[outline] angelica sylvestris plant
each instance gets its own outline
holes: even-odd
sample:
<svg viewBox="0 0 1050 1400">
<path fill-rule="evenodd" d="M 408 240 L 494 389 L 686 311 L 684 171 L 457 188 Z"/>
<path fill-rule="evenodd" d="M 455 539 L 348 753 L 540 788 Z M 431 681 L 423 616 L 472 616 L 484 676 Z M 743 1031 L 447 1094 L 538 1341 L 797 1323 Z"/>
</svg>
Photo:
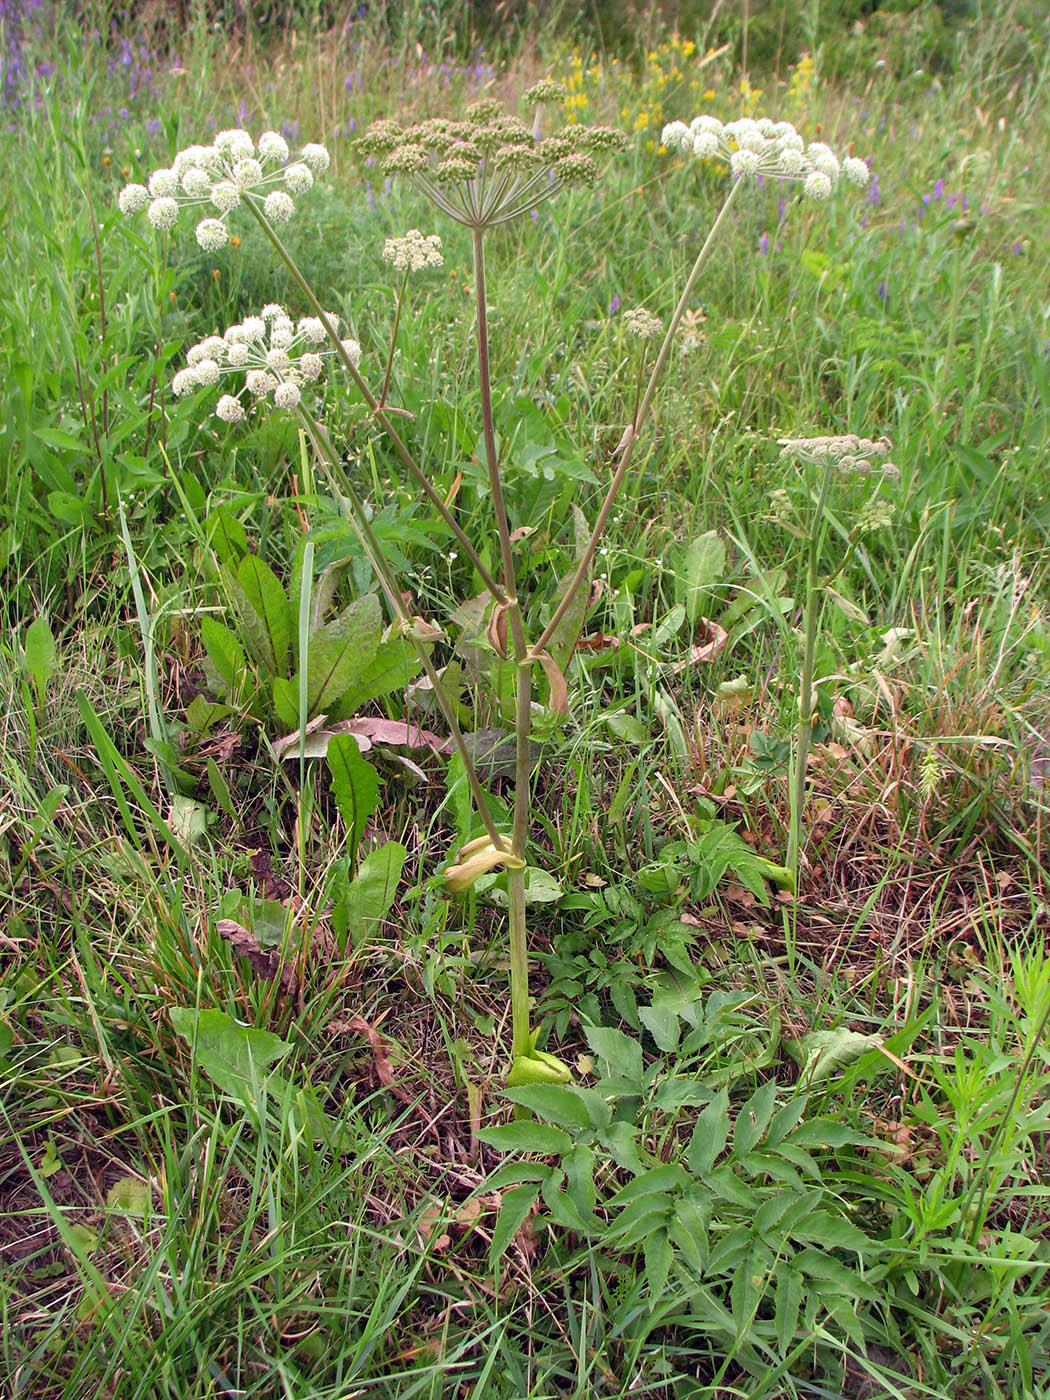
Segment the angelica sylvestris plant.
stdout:
<svg viewBox="0 0 1050 1400">
<path fill-rule="evenodd" d="M 565 91 L 546 81 L 524 95 L 533 119 L 530 125 L 486 99 L 468 108 L 463 122 L 436 118 L 405 127 L 391 121 L 374 122 L 359 143 L 363 154 L 389 176 L 408 180 L 439 212 L 470 229 L 482 435 L 499 567 L 491 573 L 434 484 L 396 432 L 386 402 L 398 326 L 410 275 L 441 265 L 440 236 L 413 230 L 387 241 L 381 255 L 402 278 L 381 391 L 375 393 L 361 373 L 359 347 L 344 338 L 284 246 L 275 227 L 290 213 L 285 200 L 304 190 L 328 162 L 322 147 L 305 146 L 298 161 L 288 164 L 287 147 L 270 133 L 255 146 L 245 132 L 220 133 L 211 147 L 191 147 L 146 186 L 128 186 L 119 199 L 125 213 L 145 208 L 154 227 L 170 228 L 182 203 L 213 205 L 217 213 L 198 224 L 198 242 L 218 247 L 219 231 L 209 228 L 242 202 L 285 264 L 311 313 L 297 323 L 276 307 L 194 347 L 174 386 L 180 394 L 233 377 L 238 390 L 221 396 L 215 412 L 229 424 L 240 420 L 248 406 L 270 404 L 295 416 L 365 545 L 395 619 L 415 645 L 465 771 L 484 831 L 448 860 L 445 879 L 452 892 L 466 891 L 483 873 L 502 867 L 507 883 L 513 1041 L 507 1083 L 562 1082 L 571 1076 L 562 1061 L 538 1048 L 538 1033 L 531 1025 L 528 983 L 526 893 L 532 766 L 530 744 L 536 672 L 543 672 L 545 704 L 556 714 L 568 708 L 568 686 L 563 670 L 576 637 L 566 643 L 567 613 L 589 577 L 598 545 L 645 424 L 689 298 L 736 197 L 759 174 L 799 183 L 806 196 L 825 202 L 841 176 L 857 185 L 868 182 L 867 165 L 850 157 L 842 162 L 820 142 L 806 146 L 790 124 L 748 120 L 724 125 L 710 116 L 666 127 L 663 140 L 670 148 L 728 166 L 728 189 L 667 325 L 651 310 L 636 308 L 621 319 L 624 332 L 637 342 L 637 376 L 630 419 L 617 446 L 607 488 L 575 570 L 545 625 L 533 625 L 525 606 L 531 593 L 517 573 L 493 423 L 485 243 L 493 229 L 529 213 L 567 188 L 598 185 L 602 160 L 627 143 L 616 129 L 570 126 L 543 136 L 544 104 L 560 103 Z M 491 598 L 488 636 L 494 648 L 515 663 L 515 770 L 512 830 L 499 831 L 429 649 L 435 637 L 409 615 L 401 585 L 379 547 L 370 519 L 307 391 L 319 378 L 322 332 L 416 485 L 451 530 Z"/>
<path fill-rule="evenodd" d="M 899 470 L 888 457 L 890 442 L 884 437 L 873 439 L 850 435 L 780 439 L 782 460 L 794 462 L 799 470 L 794 489 L 779 488 L 770 501 L 777 521 L 805 544 L 806 564 L 803 655 L 798 698 L 798 728 L 791 776 L 789 840 L 786 864 L 797 882 L 800 854 L 800 837 L 805 799 L 806 769 L 818 705 L 814 676 L 816 641 L 822 601 L 849 563 L 863 537 L 892 523 L 894 506 L 881 496 L 882 482 L 899 479 Z M 820 577 L 820 562 L 828 534 L 827 507 L 835 482 L 852 483 L 855 499 L 850 505 L 848 542 L 840 561 L 830 574 Z M 865 484 L 858 494 L 857 484 Z"/>
</svg>

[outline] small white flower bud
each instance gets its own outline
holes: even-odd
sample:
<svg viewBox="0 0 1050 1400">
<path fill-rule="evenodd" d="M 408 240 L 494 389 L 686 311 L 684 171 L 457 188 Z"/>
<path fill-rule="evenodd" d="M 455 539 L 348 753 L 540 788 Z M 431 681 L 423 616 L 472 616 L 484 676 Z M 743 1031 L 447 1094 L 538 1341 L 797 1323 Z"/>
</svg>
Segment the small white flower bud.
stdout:
<svg viewBox="0 0 1050 1400">
<path fill-rule="evenodd" d="M 263 397 L 271 391 L 276 385 L 274 377 L 265 370 L 257 369 L 248 372 L 246 376 L 246 387 L 251 394 L 256 397 Z"/>
<path fill-rule="evenodd" d="M 330 164 L 330 156 L 324 145 L 317 143 L 308 143 L 302 148 L 301 158 L 315 174 L 322 174 L 327 170 Z"/>
<path fill-rule="evenodd" d="M 202 357 L 207 357 L 219 361 L 226 355 L 227 347 L 224 338 L 213 334 L 199 344 L 204 353 Z"/>
<path fill-rule="evenodd" d="M 292 217 L 294 213 L 294 203 L 291 197 L 284 191 L 276 190 L 271 192 L 266 196 L 263 206 L 265 216 L 273 223 L 280 224 L 287 223 Z"/>
<path fill-rule="evenodd" d="M 191 368 L 184 368 L 175 374 L 172 381 L 172 390 L 177 397 L 181 397 L 191 392 L 198 387 L 198 381 L 195 369 Z"/>
<path fill-rule="evenodd" d="M 240 367 L 247 363 L 251 354 L 249 346 L 243 342 L 234 342 L 228 346 L 226 357 L 229 364 L 234 367 Z"/>
<path fill-rule="evenodd" d="M 361 348 L 358 342 L 353 338 L 341 340 L 341 345 L 349 360 L 355 369 L 359 367 L 361 356 Z"/>
<path fill-rule="evenodd" d="M 320 344 L 326 339 L 326 331 L 319 317 L 306 316 L 299 319 L 296 333 L 310 344 Z"/>
<path fill-rule="evenodd" d="M 690 135 L 689 128 L 682 121 L 673 121 L 664 126 L 661 135 L 661 143 L 669 150 L 686 150 Z"/>
<path fill-rule="evenodd" d="M 122 214 L 127 215 L 141 211 L 150 202 L 150 194 L 146 187 L 140 184 L 133 183 L 123 187 L 118 196 L 118 208 Z"/>
<path fill-rule="evenodd" d="M 718 136 L 722 135 L 724 128 L 722 121 L 710 114 L 703 114 L 694 118 L 690 124 L 690 132 L 695 135 L 708 130 Z"/>
<path fill-rule="evenodd" d="M 159 230 L 167 230 L 172 228 L 177 220 L 178 212 L 178 206 L 176 200 L 168 195 L 153 199 L 148 208 L 147 216 L 152 226 Z"/>
<path fill-rule="evenodd" d="M 647 340 L 659 334 L 662 329 L 662 324 L 659 318 L 644 308 L 636 307 L 625 312 L 622 319 L 622 324 L 625 331 L 643 340 Z"/>
<path fill-rule="evenodd" d="M 219 399 L 215 409 L 216 416 L 228 423 L 237 423 L 243 420 L 245 415 L 243 407 L 236 398 L 230 395 L 223 395 Z"/>
<path fill-rule="evenodd" d="M 316 381 L 321 375 L 323 368 L 323 361 L 321 355 L 313 352 L 306 352 L 299 358 L 299 368 L 304 377 L 311 381 Z"/>
<path fill-rule="evenodd" d="M 734 175 L 744 178 L 758 173 L 761 158 L 753 151 L 745 148 L 741 148 L 731 154 L 730 161 L 730 167 Z"/>
<path fill-rule="evenodd" d="M 289 368 L 290 360 L 287 349 L 279 347 L 275 347 L 268 350 L 265 355 L 265 361 L 268 368 L 275 371 L 281 372 Z"/>
<path fill-rule="evenodd" d="M 809 164 L 804 155 L 798 150 L 792 147 L 786 147 L 780 153 L 778 160 L 781 173 L 790 178 L 797 178 L 807 171 Z"/>
<path fill-rule="evenodd" d="M 174 196 L 178 188 L 178 181 L 173 170 L 164 168 L 154 171 L 148 179 L 149 194 L 155 198 L 163 196 Z"/>
<path fill-rule="evenodd" d="M 212 186 L 212 180 L 208 173 L 198 166 L 189 166 L 182 175 L 180 182 L 183 193 L 191 199 L 203 199 L 209 197 Z"/>
<path fill-rule="evenodd" d="M 214 142 L 216 149 L 232 162 L 254 156 L 254 144 L 249 134 L 242 129 L 229 129 L 219 132 L 216 136 Z"/>
<path fill-rule="evenodd" d="M 830 196 L 832 185 L 831 179 L 822 171 L 813 169 L 807 177 L 803 187 L 805 195 L 810 198 L 818 200 L 825 200 Z"/>
<path fill-rule="evenodd" d="M 274 392 L 274 401 L 277 407 L 286 410 L 292 410 L 299 405 L 301 397 L 301 391 L 297 385 L 288 380 L 279 384 Z"/>
<path fill-rule="evenodd" d="M 271 328 L 270 337 L 271 347 L 285 352 L 292 344 L 295 338 L 294 329 L 290 323 L 275 322 Z"/>
<path fill-rule="evenodd" d="M 225 246 L 228 241 L 229 235 L 225 225 L 220 220 L 208 218 L 199 222 L 196 228 L 196 239 L 201 248 L 207 251 L 216 251 Z"/>
<path fill-rule="evenodd" d="M 196 145 L 192 145 L 176 153 L 171 169 L 179 181 L 187 170 L 194 166 L 199 166 L 201 162 L 201 154 L 205 148 Z"/>
<path fill-rule="evenodd" d="M 257 316 L 249 316 L 244 318 L 241 327 L 243 338 L 246 342 L 260 341 L 265 337 L 266 327 L 262 318 Z"/>
<path fill-rule="evenodd" d="M 839 160 L 825 143 L 813 142 L 808 147 L 806 151 L 807 158 L 816 170 L 826 175 L 832 183 L 839 177 Z"/>
<path fill-rule="evenodd" d="M 266 131 L 260 137 L 258 143 L 258 150 L 260 158 L 267 161 L 274 161 L 283 165 L 288 159 L 289 149 L 287 143 L 280 134 L 272 131 Z"/>
<path fill-rule="evenodd" d="M 251 158 L 242 158 L 236 162 L 233 168 L 234 178 L 241 189 L 251 188 L 262 180 L 263 176 L 262 168 L 258 160 Z"/>
<path fill-rule="evenodd" d="M 193 368 L 198 383 L 205 386 L 213 385 L 218 381 L 220 370 L 215 360 L 206 357 L 200 360 Z"/>
<path fill-rule="evenodd" d="M 276 303 L 269 303 L 264 305 L 259 314 L 263 321 L 268 321 L 278 318 L 285 318 L 287 314 L 282 306 Z"/>
<path fill-rule="evenodd" d="M 709 130 L 705 130 L 697 133 L 693 138 L 693 154 L 699 159 L 709 159 L 717 155 L 719 151 L 719 140 L 717 134 Z"/>
<path fill-rule="evenodd" d="M 313 181 L 313 175 L 309 167 L 301 162 L 286 167 L 284 174 L 285 183 L 292 193 L 304 193 L 312 187 Z"/>
<path fill-rule="evenodd" d="M 842 172 L 848 181 L 859 188 L 866 188 L 871 180 L 871 175 L 866 162 L 856 157 L 848 156 L 842 162 Z"/>
<path fill-rule="evenodd" d="M 760 155 L 764 152 L 766 145 L 766 139 L 758 129 L 749 127 L 739 134 L 738 143 L 741 149 L 745 149 Z"/>
<path fill-rule="evenodd" d="M 240 203 L 241 194 L 236 184 L 228 180 L 223 180 L 218 182 L 212 187 L 210 195 L 212 202 L 220 212 L 226 213 Z"/>
</svg>

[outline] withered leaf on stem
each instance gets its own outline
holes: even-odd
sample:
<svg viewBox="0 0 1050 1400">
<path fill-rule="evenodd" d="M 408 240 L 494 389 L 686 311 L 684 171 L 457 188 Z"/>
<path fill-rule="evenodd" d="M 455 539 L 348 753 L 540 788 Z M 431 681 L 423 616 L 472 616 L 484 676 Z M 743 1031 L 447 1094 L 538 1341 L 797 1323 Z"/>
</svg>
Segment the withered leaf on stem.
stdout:
<svg viewBox="0 0 1050 1400">
<path fill-rule="evenodd" d="M 293 996 L 298 986 L 295 970 L 289 965 L 283 965 L 279 950 L 264 950 L 250 931 L 233 919 L 221 919 L 216 922 L 216 930 L 223 939 L 229 942 L 235 952 L 248 960 L 253 970 L 260 979 L 271 981 L 278 977 L 281 990 Z"/>
</svg>

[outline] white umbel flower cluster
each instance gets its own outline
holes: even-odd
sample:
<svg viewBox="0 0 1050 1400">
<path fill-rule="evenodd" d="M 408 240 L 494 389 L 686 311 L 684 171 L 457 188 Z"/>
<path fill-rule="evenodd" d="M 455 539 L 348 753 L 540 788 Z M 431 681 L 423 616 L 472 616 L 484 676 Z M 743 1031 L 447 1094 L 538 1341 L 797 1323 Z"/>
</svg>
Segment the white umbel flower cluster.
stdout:
<svg viewBox="0 0 1050 1400">
<path fill-rule="evenodd" d="M 688 124 L 676 120 L 664 127 L 660 141 L 666 148 L 700 159 L 718 160 L 727 164 L 736 178 L 764 177 L 801 182 L 805 195 L 818 200 L 826 199 L 841 178 L 861 189 L 870 183 L 871 173 L 865 161 L 850 155 L 841 160 L 826 144 L 818 141 L 807 144 L 791 122 L 744 118 L 726 123 L 713 116 L 701 115 Z"/>
<path fill-rule="evenodd" d="M 171 230 L 182 207 L 192 207 L 207 214 L 196 225 L 196 240 L 205 251 L 218 251 L 229 239 L 226 217 L 245 197 L 261 199 L 264 213 L 272 223 L 286 223 L 294 213 L 292 194 L 303 194 L 313 185 L 314 177 L 327 171 L 331 159 L 324 146 L 312 142 L 304 146 L 297 161 L 290 161 L 288 144 L 278 132 L 264 132 L 256 145 L 249 133 L 238 128 L 218 132 L 210 146 L 192 145 L 177 153 L 171 167 L 153 171 L 147 185 L 128 184 L 118 194 L 118 208 L 127 217 L 146 209 L 148 221 L 159 230 Z"/>
<path fill-rule="evenodd" d="M 418 229 L 409 229 L 404 235 L 386 239 L 381 255 L 382 259 L 392 265 L 396 270 L 407 272 L 442 266 L 444 261 L 440 235 L 423 235 Z"/>
<path fill-rule="evenodd" d="M 643 340 L 647 340 L 659 335 L 663 328 L 659 318 L 644 308 L 638 307 L 630 309 L 623 314 L 621 323 L 625 331 Z"/>
<path fill-rule="evenodd" d="M 242 399 L 246 396 L 249 405 L 272 400 L 276 407 L 290 412 L 298 407 L 307 388 L 321 379 L 325 358 L 336 354 L 319 317 L 306 316 L 295 322 L 278 303 L 270 303 L 260 313 L 228 328 L 222 336 L 211 336 L 191 347 L 186 356 L 186 367 L 176 373 L 172 382 L 173 393 L 180 397 L 203 387 L 211 387 L 224 377 L 236 374 L 243 381 L 237 393 L 221 395 L 214 412 L 225 423 L 238 423 L 247 416 Z M 356 339 L 343 339 L 340 345 L 356 369 L 362 352 Z M 327 312 L 329 320 L 338 331 L 338 317 Z"/>
<path fill-rule="evenodd" d="M 896 465 L 887 460 L 891 445 L 890 440 L 884 436 L 877 439 L 870 439 L 854 434 L 847 435 L 780 439 L 781 459 L 794 459 L 822 467 L 832 467 L 844 475 L 866 476 L 876 473 L 891 479 L 899 479 L 900 472 Z"/>
</svg>

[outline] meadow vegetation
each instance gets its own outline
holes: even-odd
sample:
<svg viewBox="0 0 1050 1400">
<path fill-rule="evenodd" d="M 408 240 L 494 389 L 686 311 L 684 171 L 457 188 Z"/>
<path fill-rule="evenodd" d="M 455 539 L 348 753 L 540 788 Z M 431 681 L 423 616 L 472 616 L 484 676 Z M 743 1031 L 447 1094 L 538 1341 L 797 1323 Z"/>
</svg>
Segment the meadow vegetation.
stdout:
<svg viewBox="0 0 1050 1400">
<path fill-rule="evenodd" d="M 529 1397 L 1034 1397 L 1049 1394 L 1050 865 L 1043 826 L 1050 769 L 1050 170 L 1050 50 L 1040 4 L 875 7 L 685 7 L 676 22 L 599 5 L 586 32 L 509 10 L 483 34 L 468 10 L 355 11 L 144 7 L 133 15 L 9 0 L 1 6 L 4 293 L 0 301 L 0 561 L 7 630 L 0 647 L 0 1392 L 13 1397 Z M 557 191 L 485 233 L 483 310 L 477 235 L 383 165 L 434 128 L 489 100 L 547 141 Z M 244 207 L 210 210 L 208 230 L 125 194 L 185 149 L 241 127 L 300 169 L 268 204 L 281 249 Z M 703 114 L 784 122 L 868 169 L 856 188 L 814 200 L 769 172 L 731 202 L 730 144 L 694 157 L 675 126 Z M 296 385 L 223 396 L 233 370 L 281 376 L 294 360 Z M 587 541 L 626 450 L 630 463 L 592 556 Z M 670 327 L 662 383 L 644 415 L 646 380 Z M 717 235 L 674 323 L 693 263 L 717 219 Z M 523 95 L 547 78 L 564 89 L 538 110 Z M 575 572 L 585 585 L 563 618 L 558 603 Z M 592 172 L 593 128 L 615 128 Z"/>
</svg>

